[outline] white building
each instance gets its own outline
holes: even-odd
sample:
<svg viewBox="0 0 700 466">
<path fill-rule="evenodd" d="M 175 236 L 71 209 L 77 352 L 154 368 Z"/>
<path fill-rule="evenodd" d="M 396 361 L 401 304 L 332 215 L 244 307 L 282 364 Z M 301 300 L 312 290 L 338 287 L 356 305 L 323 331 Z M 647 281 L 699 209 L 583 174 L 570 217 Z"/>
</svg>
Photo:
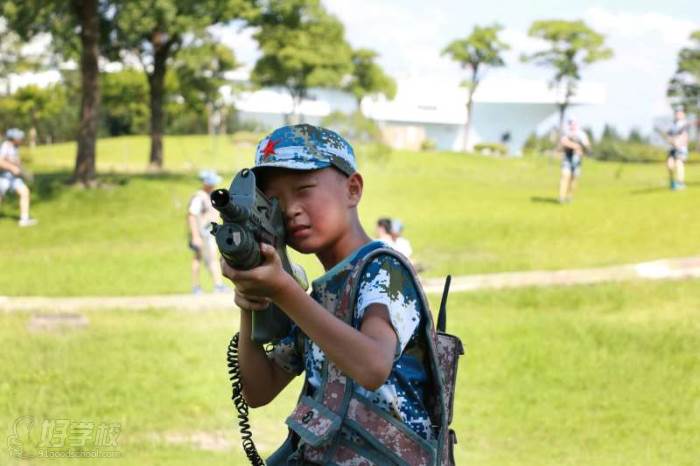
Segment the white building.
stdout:
<svg viewBox="0 0 700 466">
<path fill-rule="evenodd" d="M 388 101 L 383 98 L 366 98 L 362 104 L 363 113 L 378 122 L 387 143 L 396 148 L 419 149 L 425 140 L 430 140 L 438 149 L 460 151 L 464 145 L 464 127 L 467 115 L 466 108 L 467 90 L 453 83 L 422 79 L 398 80 L 398 90 L 395 99 Z M 528 136 L 550 117 L 558 112 L 559 95 L 544 82 L 512 79 L 493 79 L 484 81 L 479 87 L 474 97 L 474 121 L 472 122 L 469 141 L 471 146 L 480 142 L 506 142 L 511 153 L 517 154 Z M 242 121 L 255 121 L 265 127 L 272 127 L 284 124 L 286 114 L 292 113 L 292 99 L 284 89 L 272 88 L 238 94 L 232 98 Z M 316 124 L 333 111 L 352 112 L 357 108 L 354 97 L 339 91 L 315 89 L 301 104 L 298 110 L 306 122 Z M 582 82 L 571 105 L 603 104 L 606 97 L 604 86 Z"/>
</svg>

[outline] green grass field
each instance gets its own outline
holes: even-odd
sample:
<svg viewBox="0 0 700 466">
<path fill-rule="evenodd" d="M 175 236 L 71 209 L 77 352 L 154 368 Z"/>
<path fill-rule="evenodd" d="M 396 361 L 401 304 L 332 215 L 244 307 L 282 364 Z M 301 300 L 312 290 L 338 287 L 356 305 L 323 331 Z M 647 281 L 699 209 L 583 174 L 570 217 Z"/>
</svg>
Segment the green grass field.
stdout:
<svg viewBox="0 0 700 466">
<path fill-rule="evenodd" d="M 695 165 L 688 168 L 688 191 L 668 192 L 662 166 L 586 162 L 579 196 L 571 206 L 554 204 L 559 172 L 557 162 L 546 158 L 498 159 L 450 153 L 395 152 L 381 156 L 366 156 L 360 149 L 359 162 L 367 186 L 361 208 L 361 219 L 370 233 L 377 218 L 388 215 L 403 219 L 407 237 L 412 240 L 417 260 L 427 267 L 427 276 L 600 266 L 651 259 L 699 254 L 700 248 L 693 232 L 700 230 L 700 216 L 696 215 L 700 194 L 700 173 Z M 83 190 L 65 186 L 75 152 L 72 144 L 39 147 L 28 155 L 36 175 L 33 210 L 41 224 L 31 229 L 16 228 L 17 200 L 10 198 L 0 206 L 0 255 L 3 265 L 0 271 L 0 295 L 101 295 L 188 292 L 190 251 L 186 248 L 185 209 L 190 195 L 197 188 L 196 171 L 205 167 L 218 167 L 228 183 L 235 170 L 251 164 L 253 147 L 233 146 L 229 139 L 189 136 L 165 138 L 166 173 L 158 175 L 143 174 L 149 148 L 145 137 L 115 138 L 98 142 L 101 189 Z M 299 258 L 312 278 L 321 272 L 314 258 Z"/>
<path fill-rule="evenodd" d="M 455 294 L 450 300 L 450 328 L 462 338 L 468 350 L 460 369 L 454 426 L 458 432 L 457 464 L 503 465 L 697 465 L 700 458 L 700 301 L 700 281 L 683 281 Z M 134 312 L 88 312 L 89 327 L 56 333 L 29 331 L 30 313 L 7 314 L 2 317 L 3 362 L 0 366 L 0 425 L 9 428 L 18 416 L 33 416 L 40 425 L 42 419 L 90 420 L 96 423 L 115 422 L 122 426 L 117 445 L 123 460 L 90 461 L 86 463 L 145 465 L 162 464 L 245 464 L 234 425 L 224 358 L 225 348 L 239 316 L 234 309 L 199 313 L 170 311 Z M 280 442 L 284 434 L 282 423 L 297 395 L 298 383 L 268 407 L 252 412 L 257 444 L 267 454 Z M 180 440 L 193 436 L 198 439 L 220 439 L 219 451 Z M 10 459 L 4 452 L 0 464 L 44 465 L 47 460 L 21 461 Z M 74 464 L 74 460 L 53 460 L 51 465 Z"/>
</svg>

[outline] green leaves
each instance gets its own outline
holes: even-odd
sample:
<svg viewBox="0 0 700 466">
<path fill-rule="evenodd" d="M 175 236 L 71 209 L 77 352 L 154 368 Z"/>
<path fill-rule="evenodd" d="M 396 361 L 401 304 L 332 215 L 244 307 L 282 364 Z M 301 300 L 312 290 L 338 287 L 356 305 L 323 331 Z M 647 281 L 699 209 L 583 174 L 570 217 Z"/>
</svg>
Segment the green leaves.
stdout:
<svg viewBox="0 0 700 466">
<path fill-rule="evenodd" d="M 352 71 L 351 50 L 344 36 L 344 28 L 338 19 L 326 12 L 318 0 L 272 0 L 255 24 L 260 28 L 254 36 L 259 43 L 262 55 L 256 63 L 251 76 L 252 81 L 259 86 L 282 86 L 288 89 L 297 102 L 304 97 L 310 87 L 340 87 L 343 79 Z"/>
<path fill-rule="evenodd" d="M 611 58 L 613 54 L 612 50 L 604 45 L 605 37 L 587 26 L 583 21 L 549 20 L 534 21 L 527 34 L 531 37 L 540 39 L 549 43 L 549 48 L 522 57 L 524 62 L 531 62 L 543 66 L 555 68 L 554 84 L 559 85 L 566 80 L 567 89 L 575 89 L 575 83 L 581 79 L 580 70 L 584 65 Z"/>
<path fill-rule="evenodd" d="M 691 33 L 690 37 L 692 46 L 681 49 L 678 55 L 678 61 L 677 70 L 669 82 L 667 93 L 668 96 L 685 107 L 687 111 L 694 113 L 700 113 L 700 30 Z"/>
<path fill-rule="evenodd" d="M 173 68 L 179 84 L 180 93 L 190 108 L 200 112 L 204 111 L 206 106 L 217 104 L 220 97 L 219 90 L 226 82 L 223 74 L 239 66 L 231 49 L 212 40 L 206 40 L 201 43 L 187 47 L 179 51 L 178 55 Z"/>
<path fill-rule="evenodd" d="M 504 28 L 497 24 L 489 26 L 475 26 L 470 35 L 462 39 L 455 40 L 448 45 L 442 52 L 443 55 L 449 55 L 451 59 L 461 64 L 463 68 L 468 68 L 472 70 L 473 74 L 476 74 L 479 68 L 484 66 L 499 67 L 504 66 L 505 63 L 502 57 L 502 53 L 511 48 L 508 44 L 504 42 L 498 37 L 498 33 Z M 478 82 L 479 76 L 474 76 L 471 82 Z"/>
<path fill-rule="evenodd" d="M 383 69 L 375 61 L 378 55 L 373 50 L 360 48 L 352 52 L 352 61 L 353 69 L 350 80 L 345 87 L 348 92 L 352 93 L 359 103 L 366 96 L 376 94 L 383 94 L 389 99 L 393 99 L 396 93 L 396 82 L 392 77 L 384 73 Z"/>
</svg>

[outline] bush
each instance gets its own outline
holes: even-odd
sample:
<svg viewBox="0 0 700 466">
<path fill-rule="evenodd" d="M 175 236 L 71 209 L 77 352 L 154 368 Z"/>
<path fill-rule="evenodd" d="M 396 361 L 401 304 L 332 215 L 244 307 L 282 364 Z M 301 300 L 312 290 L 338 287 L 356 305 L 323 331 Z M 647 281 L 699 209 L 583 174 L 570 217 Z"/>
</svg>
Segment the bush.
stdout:
<svg viewBox="0 0 700 466">
<path fill-rule="evenodd" d="M 474 151 L 481 154 L 488 155 L 504 155 L 508 154 L 508 149 L 505 145 L 500 143 L 485 142 L 483 143 L 479 143 L 474 146 Z"/>
<path fill-rule="evenodd" d="M 660 162 L 665 160 L 667 156 L 667 150 L 663 148 L 647 144 L 633 142 L 617 141 L 606 139 L 595 145 L 590 154 L 592 158 L 604 161 L 635 162 Z"/>
<path fill-rule="evenodd" d="M 530 153 L 543 154 L 555 150 L 556 146 L 554 142 L 551 134 L 547 134 L 539 136 L 534 132 L 529 135 L 523 146 L 523 153 L 527 154 Z"/>
<path fill-rule="evenodd" d="M 431 151 L 435 150 L 437 146 L 435 141 L 431 139 L 426 138 L 421 144 L 421 150 L 424 151 Z"/>
<path fill-rule="evenodd" d="M 375 121 L 367 118 L 360 112 L 355 112 L 351 114 L 347 114 L 336 111 L 323 118 L 321 122 L 321 126 L 334 130 L 348 139 L 354 144 L 372 144 L 381 142 L 381 132 Z"/>
</svg>

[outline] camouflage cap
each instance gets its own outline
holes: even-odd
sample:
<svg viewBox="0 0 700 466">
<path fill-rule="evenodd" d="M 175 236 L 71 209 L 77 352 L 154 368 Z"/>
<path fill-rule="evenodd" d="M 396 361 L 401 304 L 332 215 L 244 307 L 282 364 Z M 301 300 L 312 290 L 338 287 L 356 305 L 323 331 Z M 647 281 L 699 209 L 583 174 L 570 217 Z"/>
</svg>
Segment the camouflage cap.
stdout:
<svg viewBox="0 0 700 466">
<path fill-rule="evenodd" d="M 325 168 L 333 166 L 348 176 L 356 171 L 355 155 L 352 146 L 342 137 L 337 133 L 331 130 L 307 124 L 299 124 L 291 126 L 285 126 L 277 129 L 267 136 L 258 144 L 255 157 L 255 169 L 267 167 L 277 167 L 295 170 L 312 170 Z"/>
</svg>

